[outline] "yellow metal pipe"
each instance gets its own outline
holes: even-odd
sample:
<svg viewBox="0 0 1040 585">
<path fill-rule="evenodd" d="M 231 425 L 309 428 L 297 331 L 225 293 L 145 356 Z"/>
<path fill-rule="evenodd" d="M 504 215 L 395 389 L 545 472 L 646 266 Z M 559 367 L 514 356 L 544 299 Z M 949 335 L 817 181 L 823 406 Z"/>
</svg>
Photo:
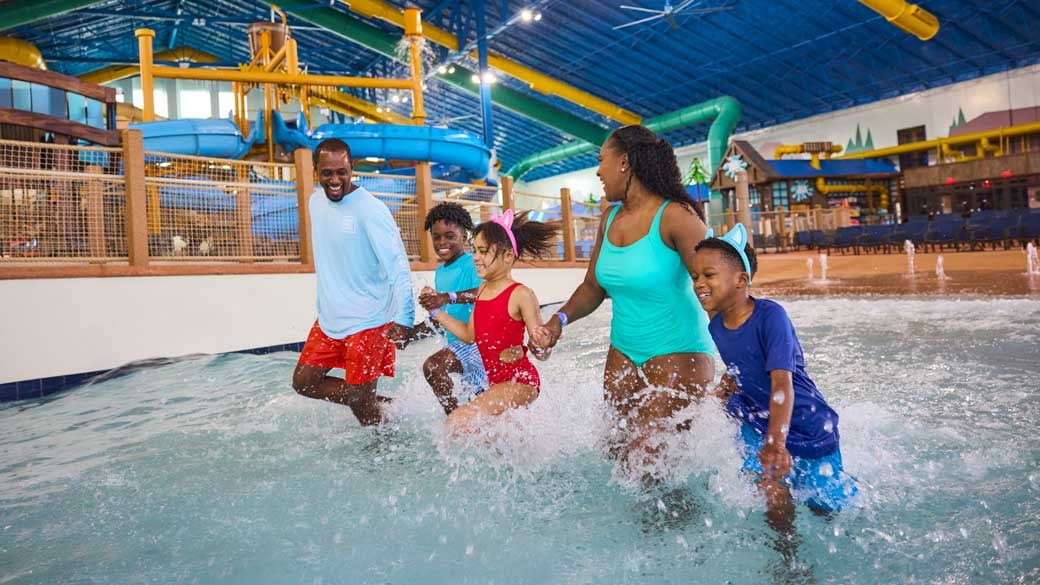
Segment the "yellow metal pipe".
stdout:
<svg viewBox="0 0 1040 585">
<path fill-rule="evenodd" d="M 977 143 L 984 138 L 994 138 L 1002 136 L 1012 137 L 1040 133 L 1040 122 L 1008 127 L 1003 127 L 999 129 L 946 138 L 935 139 L 844 155 L 836 158 L 848 159 L 879 158 L 934 149 L 940 149 L 942 144 L 953 146 Z"/>
<path fill-rule="evenodd" d="M 150 122 L 155 120 L 154 100 L 153 57 L 153 51 L 152 40 L 155 36 L 155 30 L 141 28 L 134 31 L 138 39 L 141 81 L 143 100 L 142 116 L 145 122 Z"/>
<path fill-rule="evenodd" d="M 911 4 L 903 0 L 858 0 L 863 4 L 885 17 L 888 22 L 923 41 L 927 41 L 935 36 L 939 29 L 939 23 L 936 17 L 916 4 Z"/>
<path fill-rule="evenodd" d="M 103 68 L 81 75 L 80 79 L 86 82 L 100 85 L 138 75 L 140 70 L 139 66 L 122 66 L 116 65 Z M 217 56 L 185 46 L 154 53 L 153 61 L 187 61 L 197 63 L 214 63 L 220 61 Z"/>
<path fill-rule="evenodd" d="M 294 75 L 282 72 L 271 72 L 244 70 L 220 70 L 191 68 L 187 69 L 168 67 L 152 67 L 152 75 L 157 78 L 180 79 L 191 79 L 207 81 L 235 81 L 254 84 L 265 84 L 302 85 L 364 87 L 380 89 L 412 89 L 412 81 L 407 79 L 376 78 L 368 77 L 347 77 L 299 73 Z"/>
<path fill-rule="evenodd" d="M 489 66 L 529 84 L 532 89 L 541 93 L 554 95 L 627 125 L 638 124 L 643 120 L 639 115 L 610 102 L 518 63 L 498 54 L 490 53 L 488 59 Z M 405 17 L 402 11 L 382 0 L 339 0 L 349 6 L 352 11 L 363 16 L 383 20 L 403 28 L 405 24 Z M 427 39 L 452 51 L 458 51 L 459 47 L 457 37 L 450 32 L 427 23 L 422 28 L 422 33 Z M 476 50 L 470 54 L 476 59 Z"/>
<path fill-rule="evenodd" d="M 288 41 L 283 47 L 270 58 L 270 60 L 265 63 L 263 69 L 268 72 L 273 71 L 281 66 L 287 60 L 287 50 L 289 46 Z"/>
<path fill-rule="evenodd" d="M 818 177 L 816 181 L 816 190 L 823 194 L 840 193 L 878 192 L 881 206 L 887 208 L 889 199 L 889 192 L 887 187 L 882 184 L 855 184 L 833 185 L 828 185 L 823 177 Z"/>
<path fill-rule="evenodd" d="M 632 125 L 641 123 L 641 116 L 608 101 L 578 89 L 568 84 L 501 56 L 489 53 L 488 62 L 490 66 L 508 75 L 526 82 L 533 90 L 548 95 L 555 95 L 626 125 Z M 471 54 L 476 59 L 476 51 Z"/>
<path fill-rule="evenodd" d="M 46 70 L 47 66 L 45 61 L 39 49 L 33 44 L 23 40 L 11 37 L 0 37 L 0 60 L 6 61 L 37 69 Z"/>
<path fill-rule="evenodd" d="M 413 104 L 412 117 L 414 125 L 423 125 L 426 117 L 424 107 L 424 102 L 422 85 L 423 73 L 422 69 L 421 46 L 423 30 L 421 20 L 421 11 L 413 6 L 404 10 L 404 25 L 406 37 L 409 43 L 409 62 L 411 78 L 410 77 Z"/>
<path fill-rule="evenodd" d="M 412 124 L 412 119 L 387 109 L 382 108 L 376 104 L 339 91 L 321 88 L 319 90 L 309 94 L 310 99 L 317 104 L 350 115 L 360 115 L 370 119 L 386 123 L 406 125 Z"/>
</svg>

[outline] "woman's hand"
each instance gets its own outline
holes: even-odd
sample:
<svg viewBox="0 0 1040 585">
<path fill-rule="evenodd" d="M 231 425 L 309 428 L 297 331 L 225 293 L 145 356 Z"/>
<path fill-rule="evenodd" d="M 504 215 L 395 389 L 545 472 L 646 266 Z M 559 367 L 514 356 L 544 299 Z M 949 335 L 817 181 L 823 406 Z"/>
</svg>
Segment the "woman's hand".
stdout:
<svg viewBox="0 0 1040 585">
<path fill-rule="evenodd" d="M 563 327 L 559 317 L 554 314 L 549 321 L 535 330 L 532 335 L 532 340 L 541 347 L 546 349 L 554 347 L 562 335 L 562 331 Z"/>
</svg>

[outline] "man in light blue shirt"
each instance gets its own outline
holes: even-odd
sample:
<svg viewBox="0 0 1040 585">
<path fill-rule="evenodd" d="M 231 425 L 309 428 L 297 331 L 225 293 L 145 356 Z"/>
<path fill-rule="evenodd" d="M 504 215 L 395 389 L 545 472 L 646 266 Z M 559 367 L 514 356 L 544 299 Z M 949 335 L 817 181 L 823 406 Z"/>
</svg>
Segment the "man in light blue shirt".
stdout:
<svg viewBox="0 0 1040 585">
<path fill-rule="evenodd" d="M 395 221 L 385 205 L 363 188 L 352 183 L 352 164 L 348 145 L 337 138 L 320 142 L 314 152 L 316 174 L 321 188 L 310 196 L 309 209 L 317 286 L 318 317 L 309 334 L 293 376 L 293 388 L 302 395 L 348 405 L 363 426 L 382 422 L 380 402 L 388 400 L 375 394 L 379 376 L 393 377 L 397 346 L 404 347 L 414 323 L 414 305 L 409 262 Z M 338 379 L 327 375 L 332 368 L 344 368 L 346 378 Z"/>
</svg>

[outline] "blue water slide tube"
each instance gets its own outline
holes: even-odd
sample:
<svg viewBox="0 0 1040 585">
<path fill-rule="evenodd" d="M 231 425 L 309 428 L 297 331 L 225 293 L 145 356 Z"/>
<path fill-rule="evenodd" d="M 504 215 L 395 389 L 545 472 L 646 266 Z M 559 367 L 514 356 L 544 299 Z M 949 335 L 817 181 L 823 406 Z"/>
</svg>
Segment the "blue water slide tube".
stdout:
<svg viewBox="0 0 1040 585">
<path fill-rule="evenodd" d="M 243 137 L 237 126 L 233 121 L 225 119 L 186 119 L 131 123 L 128 128 L 140 130 L 143 136 L 145 150 L 172 154 L 231 159 L 239 159 L 246 155 L 255 143 L 263 141 L 263 116 L 259 113 L 248 137 Z"/>
<path fill-rule="evenodd" d="M 309 132 L 289 128 L 278 112 L 272 112 L 272 120 L 274 140 L 290 151 L 301 147 L 313 150 L 321 141 L 330 138 L 339 138 L 350 146 L 354 158 L 373 157 L 389 160 L 427 161 L 460 167 L 474 180 L 482 180 L 488 177 L 491 151 L 481 140 L 462 131 L 424 126 L 414 126 L 383 124 L 324 124 Z"/>
</svg>

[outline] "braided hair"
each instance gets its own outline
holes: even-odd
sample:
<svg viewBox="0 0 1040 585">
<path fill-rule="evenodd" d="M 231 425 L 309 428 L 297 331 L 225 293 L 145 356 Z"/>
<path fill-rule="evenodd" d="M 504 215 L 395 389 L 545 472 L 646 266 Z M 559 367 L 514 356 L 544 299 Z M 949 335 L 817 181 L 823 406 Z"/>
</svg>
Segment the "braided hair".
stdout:
<svg viewBox="0 0 1040 585">
<path fill-rule="evenodd" d="M 523 212 L 515 215 L 512 226 L 512 232 L 515 239 L 518 253 L 517 260 L 521 256 L 527 256 L 537 258 L 543 258 L 556 247 L 556 237 L 559 231 L 559 226 L 554 223 L 545 223 L 528 219 L 528 212 Z M 498 251 L 496 255 L 512 250 L 512 244 L 504 227 L 496 222 L 489 221 L 478 224 L 473 233 L 474 237 L 480 233 L 489 246 L 495 246 Z"/>
<path fill-rule="evenodd" d="M 442 202 L 431 208 L 426 217 L 424 225 L 425 231 L 430 231 L 437 221 L 443 221 L 448 224 L 456 225 L 468 233 L 473 231 L 474 227 L 470 213 L 461 205 L 455 202 Z"/>
<path fill-rule="evenodd" d="M 678 202 L 688 209 L 692 209 L 702 221 L 706 219 L 701 204 L 691 198 L 682 182 L 682 176 L 672 146 L 665 140 L 657 136 L 652 130 L 640 125 L 631 125 L 616 129 L 606 143 L 615 151 L 627 155 L 631 171 L 626 188 L 626 195 L 632 177 L 635 176 L 649 190 L 669 200 Z"/>
</svg>

